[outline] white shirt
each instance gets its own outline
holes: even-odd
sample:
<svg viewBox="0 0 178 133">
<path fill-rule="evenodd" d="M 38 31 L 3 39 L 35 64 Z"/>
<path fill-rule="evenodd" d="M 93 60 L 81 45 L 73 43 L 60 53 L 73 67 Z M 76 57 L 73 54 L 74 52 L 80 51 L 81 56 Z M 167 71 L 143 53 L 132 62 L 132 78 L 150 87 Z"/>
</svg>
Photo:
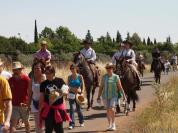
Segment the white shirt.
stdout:
<svg viewBox="0 0 178 133">
<path fill-rule="evenodd" d="M 84 55 L 85 59 L 93 61 L 97 60 L 96 59 L 96 54 L 94 50 L 90 47 L 91 48 L 87 49 L 84 48 L 79 52 Z"/>
<path fill-rule="evenodd" d="M 7 80 L 12 77 L 12 74 L 8 72 L 3 70 L 0 74 L 0 76 L 1 76 L 7 79 Z"/>
<path fill-rule="evenodd" d="M 165 63 L 164 66 L 165 68 L 169 68 L 170 66 L 170 62 L 169 61 Z"/>
<path fill-rule="evenodd" d="M 125 50 L 121 50 L 117 51 L 113 56 L 112 58 L 112 62 L 115 66 L 116 62 L 116 59 L 118 59 L 123 55 L 123 51 Z"/>
<path fill-rule="evenodd" d="M 131 61 L 135 61 L 136 57 L 134 50 L 130 49 L 125 49 L 123 52 L 123 56 L 126 57 L 128 56 L 132 58 L 127 61 L 133 60 Z"/>
</svg>

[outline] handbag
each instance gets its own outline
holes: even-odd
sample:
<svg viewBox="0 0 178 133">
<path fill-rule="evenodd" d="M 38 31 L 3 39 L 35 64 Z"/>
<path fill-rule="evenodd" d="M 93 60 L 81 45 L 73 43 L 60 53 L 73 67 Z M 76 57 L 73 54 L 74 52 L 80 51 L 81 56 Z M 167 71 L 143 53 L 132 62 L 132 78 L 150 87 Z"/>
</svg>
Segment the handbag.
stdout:
<svg viewBox="0 0 178 133">
<path fill-rule="evenodd" d="M 36 110 L 37 109 L 38 111 L 39 107 L 39 101 L 37 100 L 32 99 L 33 104 Z"/>
</svg>

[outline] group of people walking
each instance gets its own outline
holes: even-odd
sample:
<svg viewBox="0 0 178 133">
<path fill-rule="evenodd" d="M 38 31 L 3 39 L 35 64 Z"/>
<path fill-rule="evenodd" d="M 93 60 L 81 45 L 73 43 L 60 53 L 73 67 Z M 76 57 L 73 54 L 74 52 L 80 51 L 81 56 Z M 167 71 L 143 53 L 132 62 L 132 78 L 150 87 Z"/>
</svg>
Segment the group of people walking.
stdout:
<svg viewBox="0 0 178 133">
<path fill-rule="evenodd" d="M 74 113 L 76 108 L 78 114 L 80 126 L 83 127 L 84 125 L 84 117 L 81 108 L 81 104 L 77 100 L 77 95 L 84 97 L 85 90 L 85 86 L 84 79 L 82 75 L 78 73 L 78 66 L 72 63 L 69 68 L 71 72 L 66 82 L 62 78 L 56 77 L 56 72 L 54 67 L 50 63 L 51 57 L 51 53 L 47 49 L 47 42 L 42 40 L 41 45 L 41 49 L 35 53 L 34 58 L 34 62 L 32 66 L 32 69 L 29 75 L 24 74 L 23 70 L 24 66 L 18 61 L 12 63 L 12 74 L 3 70 L 3 63 L 0 59 L 0 133 L 15 132 L 19 119 L 21 119 L 25 125 L 26 132 L 30 133 L 30 127 L 29 118 L 30 112 L 34 115 L 35 129 L 37 133 L 42 133 L 44 129 L 46 133 L 52 133 L 54 129 L 56 133 L 64 133 L 63 125 L 63 121 L 69 121 L 69 125 L 68 129 L 72 129 L 76 126 Z M 137 65 L 135 52 L 131 49 L 132 47 L 132 43 L 128 41 L 124 41 L 121 45 L 120 50 L 113 55 L 112 59 L 112 63 L 107 63 L 105 67 L 107 73 L 103 75 L 101 79 L 101 84 L 99 85 L 99 74 L 95 64 L 96 59 L 96 55 L 95 51 L 91 47 L 92 42 L 85 40 L 81 43 L 84 44 L 84 48 L 80 52 L 86 59 L 96 81 L 96 86 L 99 86 L 99 94 L 98 92 L 97 102 L 101 104 L 101 96 L 105 106 L 107 115 L 108 125 L 107 130 L 116 130 L 115 117 L 115 107 L 117 103 L 118 99 L 118 95 L 122 94 L 124 100 L 127 100 L 119 75 L 114 74 L 114 70 L 118 60 L 123 57 L 129 64 L 131 69 L 137 73 L 138 79 L 139 77 L 138 73 L 136 69 Z M 66 110 L 63 97 L 67 97 L 69 102 L 69 116 Z M 83 103 L 87 100 L 84 99 Z"/>
</svg>

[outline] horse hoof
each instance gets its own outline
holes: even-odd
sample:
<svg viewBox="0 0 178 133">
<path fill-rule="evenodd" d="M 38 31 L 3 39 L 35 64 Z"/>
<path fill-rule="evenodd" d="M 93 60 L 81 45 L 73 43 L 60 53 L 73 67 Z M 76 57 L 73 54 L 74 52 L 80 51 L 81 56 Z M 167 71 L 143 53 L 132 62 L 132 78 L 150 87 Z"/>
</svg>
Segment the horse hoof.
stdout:
<svg viewBox="0 0 178 133">
<path fill-rule="evenodd" d="M 132 110 L 134 113 L 135 109 L 135 108 L 133 108 Z"/>
</svg>

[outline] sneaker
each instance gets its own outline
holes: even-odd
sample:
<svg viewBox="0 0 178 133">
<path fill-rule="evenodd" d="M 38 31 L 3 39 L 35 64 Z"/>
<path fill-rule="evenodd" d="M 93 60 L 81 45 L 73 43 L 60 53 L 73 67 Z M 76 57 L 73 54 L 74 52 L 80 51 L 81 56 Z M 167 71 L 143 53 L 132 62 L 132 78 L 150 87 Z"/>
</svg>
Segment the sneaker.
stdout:
<svg viewBox="0 0 178 133">
<path fill-rule="evenodd" d="M 106 131 L 110 131 L 112 127 L 111 123 L 107 128 Z"/>
<path fill-rule="evenodd" d="M 79 125 L 81 126 L 79 127 L 84 127 L 84 123 L 83 123 Z"/>
<path fill-rule="evenodd" d="M 75 127 L 72 126 L 69 126 L 68 129 L 71 130 Z"/>
<path fill-rule="evenodd" d="M 116 128 L 115 124 L 112 124 L 112 126 L 110 130 L 113 131 L 117 130 L 116 129 Z"/>
</svg>

